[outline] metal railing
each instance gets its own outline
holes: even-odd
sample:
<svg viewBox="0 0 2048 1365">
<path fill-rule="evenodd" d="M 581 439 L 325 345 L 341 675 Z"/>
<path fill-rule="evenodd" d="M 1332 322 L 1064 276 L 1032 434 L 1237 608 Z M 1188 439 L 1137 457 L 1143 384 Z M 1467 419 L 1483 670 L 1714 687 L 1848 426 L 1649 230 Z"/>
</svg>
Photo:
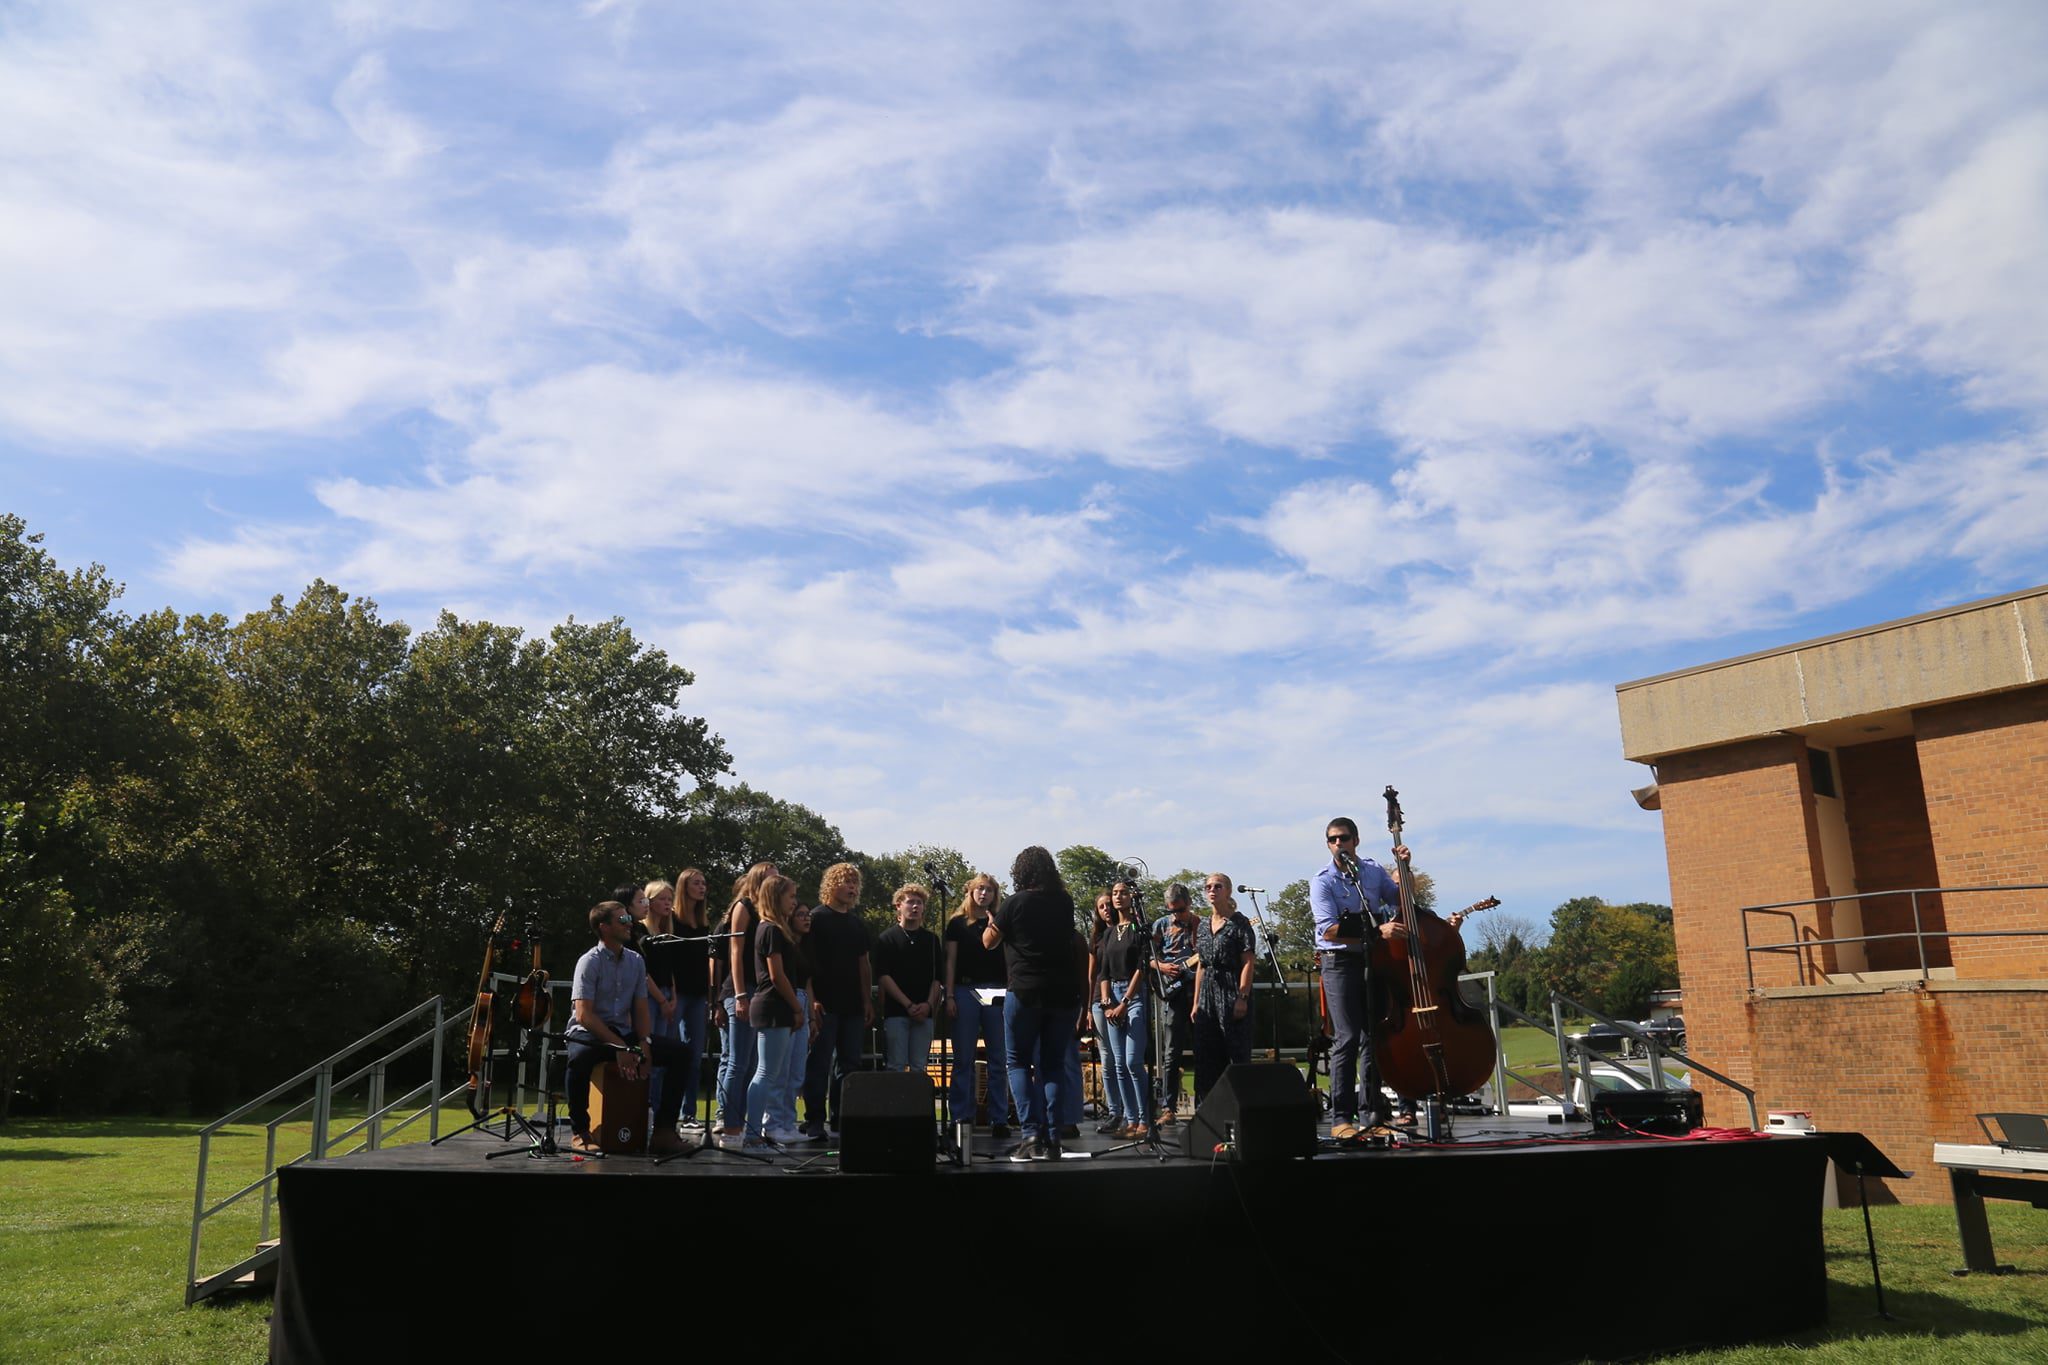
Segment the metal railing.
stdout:
<svg viewBox="0 0 2048 1365">
<path fill-rule="evenodd" d="M 467 1026 L 474 1007 L 444 1017 L 441 997 L 435 996 L 201 1129 L 188 1261 L 186 1301 L 192 1304 L 202 1293 L 199 1265 L 206 1222 L 253 1194 L 261 1194 L 258 1246 L 271 1241 L 279 1129 L 307 1117 L 311 1128 L 307 1151 L 283 1163 L 284 1167 L 327 1158 L 360 1133 L 363 1139 L 348 1151 L 374 1150 L 425 1115 L 431 1134 L 438 1135 L 440 1107 L 467 1085 L 443 1091 L 443 1039 L 449 1031 Z M 266 1121 L 263 1168 L 257 1179 L 209 1205 L 207 1188 L 213 1140 L 228 1128 L 310 1081 L 312 1094 Z M 388 1068 L 396 1061 L 430 1043 L 429 1078 L 393 1100 L 384 1095 Z M 365 1049 L 431 1014 L 431 1027 L 339 1078 L 335 1073 Z M 366 1116 L 337 1133 L 332 1131 L 336 1096 L 359 1084 L 364 1086 Z M 387 1126 L 390 1114 L 425 1097 L 428 1101 L 420 1108 Z"/>
<path fill-rule="evenodd" d="M 2048 937 L 2048 928 L 1968 931 L 1923 928 L 1920 897 L 2048 891 L 2048 883 L 1989 886 L 1904 888 L 1798 900 L 1743 907 L 1740 911 L 1748 986 L 1757 990 L 1755 968 L 1757 954 L 1792 954 L 1800 986 L 1818 984 L 1808 978 L 1828 976 L 1826 969 L 1810 965 L 1810 954 L 1816 949 L 1841 945 L 1912 939 L 1915 944 L 1922 983 L 1931 979 L 1926 945 L 1929 938 L 1946 942 L 1959 938 Z M 1910 931 L 1829 937 L 1802 937 L 1796 909 L 1901 896 L 1907 896 L 1914 926 Z M 1792 922 L 1794 939 L 1784 943 L 1754 944 L 1750 938 L 1750 915 L 1782 916 Z"/>
<path fill-rule="evenodd" d="M 1647 1088 L 1660 1090 L 1667 1087 L 1662 1061 L 1667 1057 L 1739 1093 L 1747 1106 L 1752 1130 L 1759 1127 L 1755 1090 L 1711 1068 L 1632 1023 L 1609 1017 L 1553 990 L 1550 997 L 1553 1025 L 1552 1031 L 1558 1042 L 1561 1069 L 1569 1087 L 1571 1074 L 1569 1056 L 1576 1055 L 1580 1066 L 1579 1079 L 1588 1094 L 1596 1087 L 1591 1068 L 1595 1061 L 1613 1068 Z M 1648 1055 L 1649 1076 L 1640 1075 L 1619 1058 L 1590 1047 L 1585 1040 L 1567 1037 L 1563 1027 L 1564 1009 L 1610 1027 L 1641 1044 Z M 1502 1006 L 1530 1023 L 1536 1022 L 1507 1006 Z"/>
</svg>

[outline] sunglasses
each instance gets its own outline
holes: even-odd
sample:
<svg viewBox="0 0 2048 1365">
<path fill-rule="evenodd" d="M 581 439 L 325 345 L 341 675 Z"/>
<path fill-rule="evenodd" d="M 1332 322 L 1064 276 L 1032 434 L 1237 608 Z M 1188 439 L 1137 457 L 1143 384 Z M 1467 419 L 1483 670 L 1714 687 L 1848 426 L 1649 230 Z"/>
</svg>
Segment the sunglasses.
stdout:
<svg viewBox="0 0 2048 1365">
<path fill-rule="evenodd" d="M 1328 834 L 1325 842 L 1332 843 L 1357 842 L 1358 836 L 1350 834 Z"/>
</svg>

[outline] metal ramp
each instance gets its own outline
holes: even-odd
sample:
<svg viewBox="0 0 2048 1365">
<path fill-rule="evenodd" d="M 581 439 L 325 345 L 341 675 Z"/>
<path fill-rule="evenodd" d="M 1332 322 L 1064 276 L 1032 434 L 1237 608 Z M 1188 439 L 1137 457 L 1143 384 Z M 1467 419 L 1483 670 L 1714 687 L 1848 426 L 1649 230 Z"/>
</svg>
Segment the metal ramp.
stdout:
<svg viewBox="0 0 2048 1365">
<path fill-rule="evenodd" d="M 201 1129 L 185 1296 L 187 1306 L 225 1292 L 267 1292 L 275 1282 L 281 1238 L 273 1232 L 276 1174 L 283 1166 L 376 1148 L 424 1116 L 430 1132 L 437 1133 L 441 1106 L 467 1086 L 443 1090 L 443 1044 L 450 1031 L 466 1027 L 474 1008 L 446 1017 L 438 995 Z M 209 1204 L 208 1187 L 218 1141 L 256 1138 L 254 1133 L 231 1133 L 229 1129 L 309 1086 L 311 1093 L 261 1122 L 263 1146 L 259 1175 L 230 1194 Z M 261 1201 L 253 1250 L 223 1268 L 202 1273 L 200 1267 L 207 1224 L 254 1195 Z M 388 1067 L 424 1046 L 430 1050 L 429 1079 L 393 1100 L 384 1095 Z M 310 1124 L 307 1151 L 279 1162 L 280 1132 L 299 1123 Z M 365 1116 L 338 1132 L 334 1130 L 336 1102 L 359 1091 L 364 1097 Z M 417 1031 L 390 1050 L 348 1069 L 362 1053 L 409 1028 Z M 424 1100 L 422 1106 L 394 1120 L 396 1111 Z"/>
</svg>

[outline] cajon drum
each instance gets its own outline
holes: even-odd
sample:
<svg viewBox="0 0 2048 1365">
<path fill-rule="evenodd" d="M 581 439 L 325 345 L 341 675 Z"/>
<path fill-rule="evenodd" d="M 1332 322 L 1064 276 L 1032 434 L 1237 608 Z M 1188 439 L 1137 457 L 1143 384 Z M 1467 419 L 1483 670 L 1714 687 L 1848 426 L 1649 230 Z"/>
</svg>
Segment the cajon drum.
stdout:
<svg viewBox="0 0 2048 1365">
<path fill-rule="evenodd" d="M 639 1080 L 626 1080 L 614 1061 L 609 1061 L 591 1073 L 589 1103 L 591 1133 L 607 1154 L 639 1154 L 646 1150 L 648 1135 L 649 1082 L 647 1072 Z"/>
</svg>

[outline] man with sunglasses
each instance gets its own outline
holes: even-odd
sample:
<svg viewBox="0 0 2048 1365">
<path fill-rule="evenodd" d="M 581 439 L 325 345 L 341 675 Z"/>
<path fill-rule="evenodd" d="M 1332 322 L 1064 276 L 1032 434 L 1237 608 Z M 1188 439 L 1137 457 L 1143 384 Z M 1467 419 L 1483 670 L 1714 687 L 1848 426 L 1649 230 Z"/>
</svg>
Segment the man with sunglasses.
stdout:
<svg viewBox="0 0 2048 1365">
<path fill-rule="evenodd" d="M 1331 1136 L 1342 1140 L 1357 1137 L 1362 1092 L 1368 1126 L 1383 1123 L 1390 1117 L 1371 1050 L 1372 1003 L 1366 967 L 1366 935 L 1373 932 L 1390 939 L 1400 928 L 1394 917 L 1399 905 L 1399 889 L 1393 877 L 1372 859 L 1358 857 L 1359 829 L 1352 819 L 1339 816 L 1326 823 L 1326 842 L 1331 859 L 1310 881 L 1310 899 L 1325 999 L 1335 1037 L 1331 1049 Z M 1406 847 L 1395 848 L 1397 858 L 1407 855 Z"/>
<path fill-rule="evenodd" d="M 646 1073 L 650 1054 L 662 1066 L 663 1080 L 651 1146 L 656 1154 L 679 1150 L 683 1144 L 676 1127 L 690 1062 L 689 1048 L 678 1040 L 651 1036 L 644 960 L 628 946 L 635 921 L 631 912 L 619 901 L 606 901 L 592 908 L 588 920 L 599 941 L 576 962 L 572 987 L 573 1021 L 569 1027 L 565 1081 L 572 1132 L 571 1151 L 587 1155 L 601 1155 L 601 1147 L 589 1130 L 589 1080 L 592 1073 L 614 1056 L 623 1078 L 635 1081 Z"/>
</svg>

